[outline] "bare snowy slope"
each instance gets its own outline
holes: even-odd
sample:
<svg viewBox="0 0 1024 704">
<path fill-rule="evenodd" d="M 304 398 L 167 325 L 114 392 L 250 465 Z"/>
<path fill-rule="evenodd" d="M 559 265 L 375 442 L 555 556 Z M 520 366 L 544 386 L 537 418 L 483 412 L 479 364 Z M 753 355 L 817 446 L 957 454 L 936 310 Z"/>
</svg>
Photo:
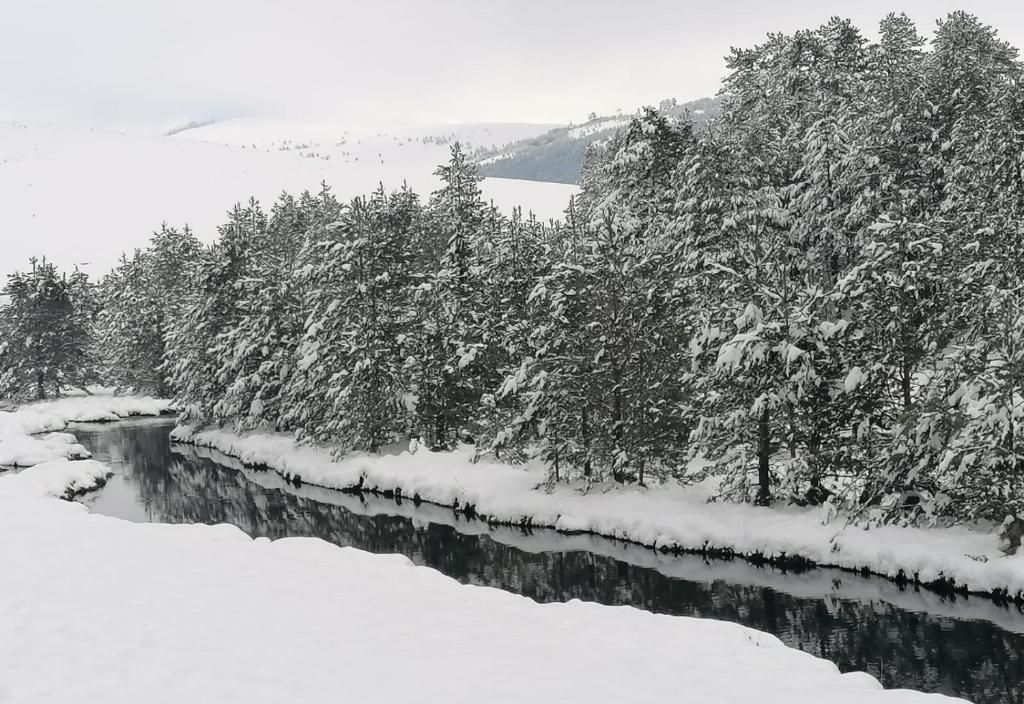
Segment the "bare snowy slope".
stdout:
<svg viewBox="0 0 1024 704">
<path fill-rule="evenodd" d="M 438 185 L 432 170 L 447 158 L 449 143 L 457 138 L 475 147 L 503 144 L 546 131 L 551 125 L 473 125 L 430 128 L 353 129 L 257 120 L 238 120 L 183 131 L 171 136 L 134 135 L 94 130 L 0 122 L 0 267 L 0 280 L 13 270 L 25 268 L 30 256 L 45 256 L 66 268 L 77 264 L 94 276 L 105 273 L 123 252 L 144 245 L 159 223 L 190 224 L 203 240 L 212 240 L 225 212 L 236 202 L 255 196 L 268 205 L 282 191 L 315 190 L 325 180 L 341 198 L 370 192 L 382 181 L 387 188 L 399 188 L 404 181 L 424 197 Z M 483 192 L 504 210 L 519 205 L 545 219 L 559 216 L 575 188 L 559 184 L 486 179 Z"/>
</svg>

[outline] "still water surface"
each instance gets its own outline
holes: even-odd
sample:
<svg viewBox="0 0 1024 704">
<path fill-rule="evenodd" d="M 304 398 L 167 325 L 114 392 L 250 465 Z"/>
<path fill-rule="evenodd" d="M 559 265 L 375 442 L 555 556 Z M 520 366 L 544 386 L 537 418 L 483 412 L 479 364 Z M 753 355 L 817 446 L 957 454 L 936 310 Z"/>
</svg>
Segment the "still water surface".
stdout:
<svg viewBox="0 0 1024 704">
<path fill-rule="evenodd" d="M 294 488 L 273 472 L 251 470 L 220 454 L 170 443 L 168 436 L 173 420 L 142 420 L 108 425 L 81 425 L 74 431 L 82 443 L 117 472 L 104 489 L 81 499 L 95 512 L 141 522 L 233 524 L 255 537 L 312 536 L 377 553 L 402 553 L 418 564 L 430 566 L 464 583 L 493 586 L 546 602 L 579 599 L 615 605 L 630 605 L 654 612 L 729 620 L 775 634 L 788 644 L 836 662 L 842 671 L 866 670 L 886 685 L 958 695 L 980 704 L 1024 704 L 1024 610 L 1002 607 L 980 597 L 951 599 L 911 588 L 903 590 L 888 581 L 821 569 L 795 574 L 750 565 L 742 561 L 710 561 L 694 556 L 675 557 L 591 536 L 565 536 L 549 531 L 490 528 L 485 523 L 460 519 L 447 510 L 308 487 Z"/>
</svg>

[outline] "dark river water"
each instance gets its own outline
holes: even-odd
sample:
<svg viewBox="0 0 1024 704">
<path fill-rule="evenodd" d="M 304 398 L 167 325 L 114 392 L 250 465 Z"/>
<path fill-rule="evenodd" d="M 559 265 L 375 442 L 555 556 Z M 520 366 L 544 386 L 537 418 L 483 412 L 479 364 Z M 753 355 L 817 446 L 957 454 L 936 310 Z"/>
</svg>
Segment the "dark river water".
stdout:
<svg viewBox="0 0 1024 704">
<path fill-rule="evenodd" d="M 789 645 L 833 661 L 844 671 L 867 670 L 885 685 L 958 695 L 979 704 L 1024 704 L 1024 610 L 1001 606 L 981 597 L 944 598 L 930 592 L 899 588 L 886 580 L 821 569 L 794 574 L 734 561 L 709 561 L 693 556 L 676 557 L 591 536 L 565 536 L 552 532 L 489 527 L 484 523 L 457 518 L 451 511 L 308 487 L 292 488 L 273 472 L 251 470 L 224 456 L 169 443 L 172 421 L 144 420 L 104 426 L 83 424 L 73 431 L 96 458 L 111 463 L 116 473 L 105 488 L 81 499 L 95 512 L 142 522 L 234 524 L 255 537 L 315 536 L 342 546 L 352 546 L 377 553 L 400 553 L 465 583 L 498 587 L 544 602 L 577 599 L 642 608 L 653 612 L 729 620 L 772 633 Z"/>
</svg>

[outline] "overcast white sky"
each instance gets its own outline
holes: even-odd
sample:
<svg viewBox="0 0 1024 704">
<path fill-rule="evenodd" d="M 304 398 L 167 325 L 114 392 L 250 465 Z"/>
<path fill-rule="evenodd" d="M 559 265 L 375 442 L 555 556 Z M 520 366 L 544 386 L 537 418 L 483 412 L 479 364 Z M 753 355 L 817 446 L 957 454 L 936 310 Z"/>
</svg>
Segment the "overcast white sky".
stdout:
<svg viewBox="0 0 1024 704">
<path fill-rule="evenodd" d="M 931 0 L 904 0 L 844 2 L 801 0 L 785 2 L 706 0 L 378 0 L 374 2 L 337 0 L 0 0 L 0 118 L 120 127 L 161 126 L 190 119 L 258 115 L 313 120 L 421 123 L 485 121 L 563 122 L 582 119 L 588 112 L 628 111 L 666 97 L 689 99 L 714 94 L 724 71 L 722 58 L 730 47 L 758 44 L 767 32 L 817 26 L 835 14 L 851 17 L 871 36 L 879 18 L 890 11 L 907 11 L 929 35 L 937 17 L 962 6 L 976 13 L 1016 46 L 1024 45 L 1024 0 L 996 0 L 954 3 Z"/>
</svg>

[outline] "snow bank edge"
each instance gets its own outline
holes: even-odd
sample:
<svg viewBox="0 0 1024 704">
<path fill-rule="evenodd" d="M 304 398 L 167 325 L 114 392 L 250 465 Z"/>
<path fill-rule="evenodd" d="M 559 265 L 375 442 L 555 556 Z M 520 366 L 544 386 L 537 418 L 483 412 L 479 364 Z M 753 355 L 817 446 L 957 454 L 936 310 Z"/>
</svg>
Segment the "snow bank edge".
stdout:
<svg viewBox="0 0 1024 704">
<path fill-rule="evenodd" d="M 924 588 L 942 595 L 977 595 L 987 597 L 998 603 L 1024 604 L 1024 559 L 1016 559 L 1012 568 L 987 568 L 983 560 L 965 570 L 943 568 L 941 559 L 934 565 L 912 567 L 894 558 L 884 538 L 878 537 L 878 551 L 886 557 L 875 561 L 843 551 L 840 542 L 808 550 L 780 549 L 745 549 L 726 540 L 707 538 L 691 541 L 660 532 L 653 540 L 630 528 L 628 519 L 616 522 L 615 517 L 598 525 L 551 504 L 537 511 L 500 509 L 456 482 L 440 491 L 418 491 L 415 482 L 409 487 L 391 471 L 377 471 L 374 461 L 333 461 L 328 450 L 301 446 L 285 435 L 237 435 L 225 430 L 200 430 L 180 424 L 171 433 L 172 441 L 214 449 L 255 469 L 272 470 L 297 486 L 303 483 L 349 493 L 369 493 L 399 500 L 406 499 L 450 508 L 468 518 L 482 520 L 491 524 L 551 529 L 564 534 L 587 534 L 634 544 L 664 553 L 691 554 L 724 559 L 741 558 L 755 565 L 768 565 L 784 569 L 831 568 L 889 579 L 900 586 L 910 585 Z M 550 498 L 536 491 L 538 498 Z"/>
</svg>

